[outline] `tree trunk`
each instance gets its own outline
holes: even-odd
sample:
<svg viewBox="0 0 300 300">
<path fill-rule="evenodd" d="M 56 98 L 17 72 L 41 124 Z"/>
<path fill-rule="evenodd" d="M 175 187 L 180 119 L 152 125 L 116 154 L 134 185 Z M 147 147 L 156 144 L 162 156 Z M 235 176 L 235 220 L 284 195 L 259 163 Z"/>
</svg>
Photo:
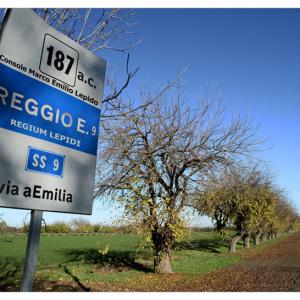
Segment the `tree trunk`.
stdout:
<svg viewBox="0 0 300 300">
<path fill-rule="evenodd" d="M 173 273 L 172 267 L 171 264 L 172 259 L 171 258 L 171 253 L 170 249 L 165 249 L 165 251 L 162 250 L 158 251 L 154 251 L 154 272 L 157 273 Z"/>
<path fill-rule="evenodd" d="M 244 247 L 246 248 L 250 248 L 250 234 L 249 236 L 248 234 L 244 236 Z"/>
<path fill-rule="evenodd" d="M 230 245 L 229 253 L 236 253 L 236 246 L 237 242 L 242 238 L 240 237 L 242 236 L 238 235 L 230 239 L 229 243 Z"/>
<path fill-rule="evenodd" d="M 172 264 L 171 247 L 172 241 L 167 237 L 165 233 L 160 232 L 159 227 L 157 226 L 156 225 L 152 231 L 151 236 L 153 244 L 154 263 L 154 272 L 157 273 L 172 273 Z"/>
<path fill-rule="evenodd" d="M 272 235 L 271 232 L 268 236 L 268 239 L 271 240 L 272 239 Z"/>
<path fill-rule="evenodd" d="M 262 236 L 262 242 L 266 242 L 267 241 L 267 237 L 264 233 Z"/>
<path fill-rule="evenodd" d="M 261 233 L 256 233 L 255 235 L 254 244 L 256 245 L 260 245 L 260 239 Z"/>
<path fill-rule="evenodd" d="M 173 273 L 172 267 L 171 264 L 171 257 L 169 253 L 161 253 L 156 266 L 154 266 L 154 269 L 155 273 Z"/>
</svg>

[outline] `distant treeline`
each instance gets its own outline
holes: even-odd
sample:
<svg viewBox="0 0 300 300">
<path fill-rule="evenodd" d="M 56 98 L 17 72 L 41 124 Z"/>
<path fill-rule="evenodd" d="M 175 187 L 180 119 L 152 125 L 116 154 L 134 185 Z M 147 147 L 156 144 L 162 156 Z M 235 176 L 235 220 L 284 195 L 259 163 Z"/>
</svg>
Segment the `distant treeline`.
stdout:
<svg viewBox="0 0 300 300">
<path fill-rule="evenodd" d="M 136 229 L 135 226 L 114 225 L 92 224 L 87 220 L 80 218 L 72 220 L 71 222 L 58 221 L 51 224 L 43 223 L 42 226 L 42 233 L 72 234 L 93 233 L 97 234 L 104 233 L 136 233 Z M 20 227 L 8 226 L 3 219 L 0 222 L 0 233 L 27 233 L 29 229 L 29 223 L 25 223 Z M 210 231 L 214 229 L 207 227 L 190 227 L 191 231 L 199 232 L 202 231 Z"/>
<path fill-rule="evenodd" d="M 80 219 L 75 219 L 70 222 L 59 221 L 49 224 L 43 222 L 42 227 L 42 233 L 72 233 L 76 234 L 77 233 L 127 233 L 134 232 L 134 228 L 129 226 L 118 226 L 98 224 L 92 224 L 87 220 L 79 218 Z M 2 219 L 0 222 L 0 233 L 27 233 L 29 230 L 29 223 L 24 223 L 23 226 L 19 227 L 8 226 Z"/>
</svg>

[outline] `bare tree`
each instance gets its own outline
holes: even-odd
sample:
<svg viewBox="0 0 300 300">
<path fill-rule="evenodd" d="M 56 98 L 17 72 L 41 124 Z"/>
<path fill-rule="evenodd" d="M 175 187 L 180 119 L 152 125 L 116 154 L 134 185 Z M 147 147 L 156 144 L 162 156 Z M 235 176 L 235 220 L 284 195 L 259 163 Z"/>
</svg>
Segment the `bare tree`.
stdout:
<svg viewBox="0 0 300 300">
<path fill-rule="evenodd" d="M 246 155 L 253 151 L 257 143 L 254 138 L 254 130 L 248 122 L 236 117 L 227 127 L 223 123 L 223 112 L 220 107 L 211 103 L 201 103 L 197 109 L 191 110 L 182 99 L 182 95 L 178 86 L 171 85 L 168 89 L 155 95 L 143 94 L 142 98 L 151 105 L 142 106 L 143 110 L 137 110 L 117 121 L 112 120 L 106 125 L 99 145 L 100 155 L 96 188 L 98 197 L 107 198 L 124 204 L 125 216 L 132 220 L 142 227 L 148 234 L 153 244 L 154 262 L 154 271 L 159 272 L 172 272 L 171 263 L 171 249 L 174 242 L 186 228 L 182 213 L 190 197 L 201 183 L 203 179 L 212 169 L 221 164 L 231 164 L 239 155 Z M 125 111 L 132 111 L 132 107 L 129 103 Z"/>
<path fill-rule="evenodd" d="M 89 8 L 85 9 L 51 8 L 46 8 L 42 9 L 35 9 L 35 12 L 43 18 L 48 24 L 72 39 L 79 44 L 96 54 L 106 53 L 108 51 L 118 52 L 119 54 L 124 56 L 124 65 L 125 79 L 123 83 L 119 84 L 116 80 L 112 79 L 110 72 L 107 72 L 106 85 L 106 93 L 102 102 L 102 117 L 110 117 L 114 115 L 116 108 L 122 106 L 122 102 L 120 98 L 123 92 L 127 87 L 132 79 L 138 71 L 139 67 L 131 71 L 129 66 L 130 60 L 130 50 L 135 46 L 139 44 L 144 39 L 138 37 L 134 30 L 136 23 L 132 20 L 136 11 L 129 9 L 120 9 L 116 8 L 110 9 L 93 9 Z"/>
</svg>

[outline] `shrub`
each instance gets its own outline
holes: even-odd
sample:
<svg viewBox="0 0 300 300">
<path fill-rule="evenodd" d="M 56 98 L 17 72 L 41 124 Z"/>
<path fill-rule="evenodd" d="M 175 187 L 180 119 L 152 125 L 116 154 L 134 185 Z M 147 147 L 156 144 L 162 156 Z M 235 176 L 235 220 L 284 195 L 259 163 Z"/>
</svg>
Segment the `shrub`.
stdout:
<svg viewBox="0 0 300 300">
<path fill-rule="evenodd" d="M 64 222 L 56 222 L 52 224 L 47 226 L 46 228 L 46 232 L 53 233 L 67 233 L 71 232 L 70 225 Z"/>
</svg>

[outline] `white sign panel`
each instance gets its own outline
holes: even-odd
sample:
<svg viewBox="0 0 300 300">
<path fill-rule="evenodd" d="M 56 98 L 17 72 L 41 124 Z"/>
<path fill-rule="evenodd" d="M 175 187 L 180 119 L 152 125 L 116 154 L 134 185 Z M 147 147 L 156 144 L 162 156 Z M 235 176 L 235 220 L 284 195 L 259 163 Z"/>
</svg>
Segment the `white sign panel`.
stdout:
<svg viewBox="0 0 300 300">
<path fill-rule="evenodd" d="M 104 61 L 48 25 L 30 9 L 13 9 L 8 11 L 1 29 L 0 44 L 0 206 L 6 207 L 86 214 L 91 214 L 92 210 L 99 123 L 105 71 Z"/>
</svg>

